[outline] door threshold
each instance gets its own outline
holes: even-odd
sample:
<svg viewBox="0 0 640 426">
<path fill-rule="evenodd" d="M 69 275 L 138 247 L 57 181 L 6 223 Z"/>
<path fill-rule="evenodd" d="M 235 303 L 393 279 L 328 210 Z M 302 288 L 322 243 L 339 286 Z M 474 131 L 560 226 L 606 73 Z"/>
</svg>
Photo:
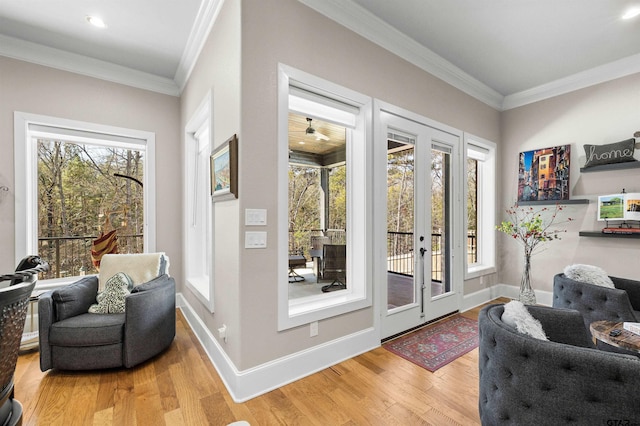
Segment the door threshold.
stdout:
<svg viewBox="0 0 640 426">
<path fill-rule="evenodd" d="M 413 327 L 398 333 L 382 339 L 381 342 L 383 344 L 387 342 L 403 336 L 417 330 L 454 315 L 459 313 L 459 310 L 457 310 L 452 312 L 433 319 L 426 322 Z"/>
</svg>

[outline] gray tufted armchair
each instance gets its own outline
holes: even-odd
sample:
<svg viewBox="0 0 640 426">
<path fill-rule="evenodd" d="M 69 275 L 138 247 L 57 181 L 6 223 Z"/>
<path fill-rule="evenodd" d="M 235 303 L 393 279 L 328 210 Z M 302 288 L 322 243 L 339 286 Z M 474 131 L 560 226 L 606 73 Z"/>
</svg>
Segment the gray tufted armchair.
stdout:
<svg viewBox="0 0 640 426">
<path fill-rule="evenodd" d="M 482 309 L 479 315 L 479 409 L 482 425 L 556 425 L 573 424 L 582 425 L 609 424 L 608 421 L 640 422 L 640 405 L 637 398 L 637 391 L 640 387 L 640 361 L 637 357 L 621 354 L 606 352 L 595 349 L 579 312 L 571 310 L 528 305 L 529 312 L 540 321 L 550 341 L 538 340 L 520 333 L 501 321 L 504 305 L 491 305 Z"/>
<path fill-rule="evenodd" d="M 577 310 L 582 314 L 587 331 L 592 322 L 603 320 L 622 322 L 640 322 L 640 282 L 624 278 L 610 277 L 614 284 L 615 288 L 610 288 L 577 281 L 569 278 L 562 274 L 558 274 L 554 277 L 553 296 L 553 307 L 567 308 Z"/>
</svg>

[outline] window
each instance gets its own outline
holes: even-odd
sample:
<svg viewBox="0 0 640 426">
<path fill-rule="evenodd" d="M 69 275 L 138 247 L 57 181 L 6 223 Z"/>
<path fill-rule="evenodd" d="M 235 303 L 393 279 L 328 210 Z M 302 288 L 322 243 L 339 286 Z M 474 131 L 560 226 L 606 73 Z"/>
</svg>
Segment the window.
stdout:
<svg viewBox="0 0 640 426">
<path fill-rule="evenodd" d="M 211 92 L 203 101 L 185 127 L 184 189 L 186 201 L 185 205 L 184 228 L 185 243 L 184 260 L 186 283 L 199 300 L 213 313 L 213 282 L 212 278 L 213 262 L 213 225 L 210 181 L 211 129 Z"/>
<path fill-rule="evenodd" d="M 371 98 L 281 64 L 279 72 L 279 156 L 281 163 L 279 170 L 279 229 L 279 262 L 281 273 L 278 292 L 279 310 L 279 331 L 355 310 L 371 305 L 372 294 L 367 263 L 367 228 L 370 224 L 366 194 L 371 191 L 366 175 L 366 160 L 371 147 L 367 142 L 366 122 L 371 110 Z M 307 260 L 307 267 L 318 290 L 313 294 L 298 295 L 290 292 L 291 285 L 286 276 L 289 266 L 289 256 L 302 253 Z M 324 249 L 339 253 L 325 259 Z M 318 238 L 322 239 L 323 249 L 316 247 Z M 331 286 L 332 291 L 322 292 L 323 286 Z M 344 286 L 333 285 L 336 277 Z M 289 278 L 296 281 L 293 273 Z"/>
<path fill-rule="evenodd" d="M 485 274 L 495 272 L 495 221 L 496 147 L 494 143 L 466 134 L 465 140 L 467 155 L 467 245 L 467 254 L 466 258 L 467 266 L 467 279 L 476 277 Z"/>
<path fill-rule="evenodd" d="M 78 276 L 97 273 L 96 265 L 100 257 L 97 253 L 113 252 L 116 243 L 119 251 L 134 252 L 155 251 L 155 243 L 153 211 L 155 192 L 154 172 L 152 167 L 154 156 L 154 137 L 152 133 L 16 112 L 14 116 L 15 164 L 25 164 L 15 169 L 16 193 L 25 195 L 16 199 L 16 261 L 29 254 L 38 254 L 50 264 L 51 270 L 38 281 L 39 288 L 73 282 Z M 101 251 L 96 240 L 101 236 L 108 237 L 109 244 Z"/>
</svg>

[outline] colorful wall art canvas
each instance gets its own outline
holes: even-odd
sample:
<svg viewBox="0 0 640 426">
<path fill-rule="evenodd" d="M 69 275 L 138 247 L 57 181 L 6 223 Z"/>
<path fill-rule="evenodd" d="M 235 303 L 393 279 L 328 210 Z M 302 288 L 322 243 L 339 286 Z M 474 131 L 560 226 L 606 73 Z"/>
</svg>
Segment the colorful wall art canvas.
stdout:
<svg viewBox="0 0 640 426">
<path fill-rule="evenodd" d="M 571 145 L 564 145 L 555 147 L 523 152 L 519 153 L 519 166 L 518 201 L 525 201 L 570 200 L 570 159 Z"/>
</svg>

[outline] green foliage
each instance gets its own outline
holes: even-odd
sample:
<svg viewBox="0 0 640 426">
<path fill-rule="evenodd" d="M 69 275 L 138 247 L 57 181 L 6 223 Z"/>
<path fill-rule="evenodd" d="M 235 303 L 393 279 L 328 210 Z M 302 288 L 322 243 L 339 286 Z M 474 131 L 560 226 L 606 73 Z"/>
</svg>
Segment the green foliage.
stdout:
<svg viewBox="0 0 640 426">
<path fill-rule="evenodd" d="M 524 247 L 524 253 L 527 257 L 531 256 L 539 245 L 539 244 L 550 241 L 560 239 L 559 234 L 566 232 L 566 230 L 554 228 L 561 223 L 556 223 L 559 213 L 565 208 L 557 203 L 555 209 L 551 210 L 547 207 L 536 209 L 532 207 L 520 207 L 517 203 L 506 210 L 509 220 L 502 221 L 500 225 L 496 226 L 497 230 L 506 234 L 513 238 Z M 571 221 L 571 217 L 566 220 Z"/>
<path fill-rule="evenodd" d="M 143 192 L 141 187 L 133 181 L 114 176 L 116 172 L 143 181 L 143 152 L 124 149 L 43 139 L 38 141 L 38 220 L 39 254 L 47 259 L 54 269 L 51 273 L 55 276 L 77 275 L 81 266 L 88 270 L 90 265 L 90 240 L 98 236 L 101 231 L 117 227 L 119 236 L 138 235 L 143 232 Z M 139 252 L 143 249 L 141 244 L 129 243 L 130 239 L 119 238 L 120 251 Z M 105 222 L 108 217 L 111 227 Z"/>
</svg>

